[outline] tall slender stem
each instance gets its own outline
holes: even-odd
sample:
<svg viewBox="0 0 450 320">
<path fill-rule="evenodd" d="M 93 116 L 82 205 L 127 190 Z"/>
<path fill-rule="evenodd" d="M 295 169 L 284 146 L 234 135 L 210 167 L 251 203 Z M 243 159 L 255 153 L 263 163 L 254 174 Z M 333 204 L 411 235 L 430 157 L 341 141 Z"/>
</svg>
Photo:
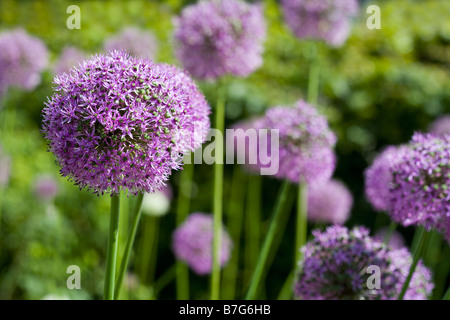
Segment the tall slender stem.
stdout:
<svg viewBox="0 0 450 320">
<path fill-rule="evenodd" d="M 404 297 L 408 288 L 412 277 L 420 258 L 423 255 L 424 249 L 427 245 L 427 243 L 429 239 L 429 232 L 428 232 L 424 229 L 422 229 L 422 233 L 420 239 L 417 249 L 414 253 L 413 261 L 410 268 L 408 275 L 403 285 L 402 289 L 398 298 L 398 300 L 403 300 Z"/>
<path fill-rule="evenodd" d="M 262 280 L 263 273 L 272 243 L 278 228 L 277 228 L 280 220 L 280 216 L 281 210 L 287 198 L 289 191 L 290 187 L 290 183 L 288 181 L 284 181 L 278 196 L 274 209 L 271 222 L 263 244 L 256 268 L 253 274 L 250 284 L 249 289 L 246 296 L 246 300 L 250 300 L 255 299 L 259 285 Z"/>
<path fill-rule="evenodd" d="M 446 292 L 443 298 L 441 299 L 444 300 L 450 300 L 450 287 L 449 287 Z"/>
<path fill-rule="evenodd" d="M 118 242 L 119 240 L 118 236 L 119 234 L 119 223 L 120 193 L 111 196 L 110 222 L 109 229 L 107 251 L 106 268 L 104 290 L 104 300 L 114 300 L 114 293 L 115 277 L 117 257 Z"/>
<path fill-rule="evenodd" d="M 130 256 L 134 242 L 140 220 L 142 213 L 142 203 L 144 195 L 141 192 L 137 197 L 136 206 L 133 214 L 134 218 L 130 235 L 129 235 L 126 246 L 123 256 L 119 272 L 118 278 L 116 283 L 114 295 L 114 299 L 118 299 L 119 297 L 122 286 L 124 276 L 128 267 Z"/>
<path fill-rule="evenodd" d="M 139 276 L 142 283 L 148 283 L 153 286 L 155 272 L 157 252 L 158 247 L 157 245 L 159 234 L 159 230 L 160 218 L 146 215 L 141 218 L 143 218 L 143 233 L 141 238 L 141 242 L 139 250 L 140 254 L 139 255 Z"/>
<path fill-rule="evenodd" d="M 214 228 L 212 257 L 213 261 L 212 266 L 211 289 L 211 300 L 218 300 L 220 293 L 220 255 L 222 231 L 222 216 L 223 206 L 222 202 L 223 192 L 223 172 L 224 168 L 223 161 L 223 138 L 219 138 L 220 136 L 215 139 L 215 153 L 214 178 L 214 202 L 213 207 L 214 223 L 213 221 Z M 225 87 L 222 85 L 219 89 L 216 107 L 216 118 L 215 123 L 216 129 L 222 134 L 224 133 L 225 111 Z"/>
<path fill-rule="evenodd" d="M 397 223 L 393 221 L 390 222 L 389 228 L 386 232 L 384 236 L 383 243 L 386 245 L 388 245 L 391 238 L 393 234 L 397 227 Z"/>
<path fill-rule="evenodd" d="M 300 182 L 298 187 L 297 210 L 296 238 L 296 242 L 295 251 L 296 252 L 294 264 L 294 268 L 295 268 L 297 261 L 301 258 L 301 254 L 300 249 L 306 242 L 307 234 L 307 220 L 308 198 L 308 185 L 304 182 Z"/>
<path fill-rule="evenodd" d="M 309 73 L 308 84 L 307 99 L 308 103 L 315 105 L 317 103 L 318 97 L 320 77 L 320 60 L 318 54 L 318 50 L 316 42 L 311 42 L 311 60 Z"/>
<path fill-rule="evenodd" d="M 188 216 L 190 208 L 190 200 L 192 188 L 192 182 L 194 169 L 194 165 L 191 161 L 191 163 L 185 163 L 180 178 L 180 189 L 178 195 L 177 205 L 176 220 L 177 225 L 182 224 Z M 189 299 L 189 273 L 188 266 L 184 263 L 180 261 L 176 261 L 176 292 L 178 300 L 185 300 Z M 190 154 L 185 157 L 190 157 L 193 155 Z"/>
</svg>

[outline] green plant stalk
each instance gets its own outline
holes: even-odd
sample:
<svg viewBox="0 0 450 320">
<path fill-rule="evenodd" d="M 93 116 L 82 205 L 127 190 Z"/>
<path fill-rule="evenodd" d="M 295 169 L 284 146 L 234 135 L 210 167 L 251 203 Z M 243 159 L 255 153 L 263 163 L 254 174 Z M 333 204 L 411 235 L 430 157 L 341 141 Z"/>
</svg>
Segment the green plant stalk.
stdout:
<svg viewBox="0 0 450 320">
<path fill-rule="evenodd" d="M 142 213 L 142 204 L 144 195 L 141 192 L 137 197 L 136 206 L 133 215 L 134 218 L 130 235 L 129 235 L 121 263 L 117 280 L 114 293 L 114 299 L 118 299 L 121 291 L 124 276 L 128 268 L 131 253 L 134 243 L 137 231 L 141 217 Z"/>
<path fill-rule="evenodd" d="M 180 177 L 180 189 L 178 194 L 177 207 L 176 218 L 176 222 L 178 226 L 184 222 L 187 217 L 189 213 L 190 207 L 190 197 L 192 189 L 192 184 L 194 168 L 194 164 L 192 162 L 188 164 L 184 164 L 183 170 Z M 189 300 L 189 270 L 187 265 L 180 261 L 176 261 L 176 292 L 178 300 Z M 193 156 L 190 154 L 186 156 Z"/>
<path fill-rule="evenodd" d="M 411 247 L 411 252 L 416 252 L 421 238 L 424 231 L 424 227 L 422 226 L 418 226 L 415 231 L 412 242 Z"/>
<path fill-rule="evenodd" d="M 176 265 L 173 265 L 165 271 L 155 282 L 153 288 L 153 298 L 156 299 L 160 291 L 165 287 L 175 278 L 177 270 Z"/>
<path fill-rule="evenodd" d="M 249 180 L 247 194 L 247 203 L 245 215 L 246 219 L 245 226 L 246 227 L 245 234 L 245 254 L 244 283 L 248 283 L 252 272 L 255 268 L 258 258 L 258 253 L 260 250 L 261 228 L 261 218 L 260 214 L 261 210 L 261 176 L 257 175 L 252 175 Z"/>
<path fill-rule="evenodd" d="M 389 226 L 389 229 L 387 231 L 384 236 L 383 243 L 386 245 L 388 245 L 391 238 L 397 227 L 397 223 L 393 221 L 392 220 Z"/>
<path fill-rule="evenodd" d="M 282 185 L 279 194 L 277 198 L 269 228 L 262 247 L 256 268 L 251 279 L 250 285 L 245 300 L 252 300 L 256 298 L 257 291 L 261 281 L 263 280 L 262 277 L 265 268 L 268 257 L 277 229 L 279 223 L 283 205 L 287 198 L 289 191 L 290 187 L 290 183 L 285 180 Z"/>
<path fill-rule="evenodd" d="M 304 182 L 300 182 L 298 187 L 297 208 L 296 238 L 295 254 L 294 265 L 294 270 L 297 263 L 301 258 L 301 254 L 300 249 L 306 243 L 307 233 L 307 220 L 308 198 L 308 185 Z"/>
<path fill-rule="evenodd" d="M 441 299 L 444 300 L 450 300 L 450 287 L 449 287 L 446 292 L 443 298 Z"/>
<path fill-rule="evenodd" d="M 417 249 L 414 253 L 413 261 L 411 266 L 409 270 L 409 272 L 398 298 L 398 300 L 403 300 L 404 297 L 408 288 L 412 277 L 420 258 L 423 254 L 428 242 L 429 238 L 429 232 L 422 228 L 422 232 Z"/>
<path fill-rule="evenodd" d="M 106 267 L 105 279 L 104 288 L 104 300 L 114 300 L 115 271 L 116 272 L 117 255 L 119 238 L 119 222 L 120 200 L 120 194 L 115 194 L 111 196 L 110 222 L 109 229 L 107 250 Z"/>
<path fill-rule="evenodd" d="M 318 98 L 319 89 L 320 75 L 320 61 L 316 42 L 312 42 L 311 53 L 311 61 L 309 73 L 309 79 L 307 95 L 307 101 L 311 104 L 316 105 Z"/>
<path fill-rule="evenodd" d="M 224 169 L 223 158 L 223 139 L 216 138 L 215 143 L 215 153 L 214 176 L 214 192 L 213 199 L 214 197 L 213 210 L 213 231 L 214 229 L 212 248 L 213 246 L 212 255 L 213 261 L 212 265 L 211 286 L 211 300 L 218 300 L 220 295 L 220 255 L 222 231 L 223 197 L 223 173 Z M 218 99 L 216 107 L 216 117 L 215 121 L 216 129 L 223 134 L 224 133 L 225 111 L 225 89 L 223 85 L 222 88 L 219 88 Z"/>
<path fill-rule="evenodd" d="M 240 167 L 235 166 L 233 170 L 233 175 L 232 179 L 229 204 L 227 212 L 230 236 L 234 245 L 231 258 L 227 266 L 223 272 L 223 278 L 224 282 L 223 289 L 223 298 L 227 300 L 234 300 L 236 293 L 236 284 L 238 276 L 240 248 L 240 242 L 243 223 L 244 207 L 244 198 L 245 192 L 242 191 L 245 188 L 246 176 L 243 175 Z"/>
<path fill-rule="evenodd" d="M 140 266 L 139 275 L 142 283 L 147 283 L 152 284 L 154 280 L 154 274 L 156 265 L 157 251 L 158 247 L 157 245 L 159 233 L 159 217 L 154 217 L 145 215 L 141 218 L 143 218 L 143 233 L 141 238 L 140 253 L 141 258 L 139 262 L 139 268 Z M 154 262 L 151 265 L 150 262 Z"/>
</svg>

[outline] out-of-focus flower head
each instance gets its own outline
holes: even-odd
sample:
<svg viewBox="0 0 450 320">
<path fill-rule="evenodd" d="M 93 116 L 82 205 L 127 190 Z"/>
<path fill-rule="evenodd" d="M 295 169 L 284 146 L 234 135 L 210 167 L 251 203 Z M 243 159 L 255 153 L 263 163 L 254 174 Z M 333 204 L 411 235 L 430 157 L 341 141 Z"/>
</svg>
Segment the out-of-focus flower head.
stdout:
<svg viewBox="0 0 450 320">
<path fill-rule="evenodd" d="M 156 37 L 150 31 L 146 31 L 138 29 L 134 27 L 126 27 L 119 33 L 107 39 L 104 44 L 104 50 L 108 52 L 114 50 L 124 50 L 130 54 L 137 57 L 146 58 L 153 60 L 155 59 L 158 47 L 158 43 Z"/>
</svg>

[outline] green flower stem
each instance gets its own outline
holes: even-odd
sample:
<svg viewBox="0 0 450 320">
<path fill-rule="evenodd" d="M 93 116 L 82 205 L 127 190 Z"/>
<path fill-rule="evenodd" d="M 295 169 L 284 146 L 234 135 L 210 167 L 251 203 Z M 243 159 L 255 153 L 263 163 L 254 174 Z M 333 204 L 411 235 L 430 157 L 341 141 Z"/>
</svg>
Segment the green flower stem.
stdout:
<svg viewBox="0 0 450 320">
<path fill-rule="evenodd" d="M 142 213 L 142 203 L 144 195 L 141 192 L 137 197 L 136 206 L 133 215 L 134 218 L 130 235 L 129 235 L 121 263 L 117 280 L 114 293 L 114 299 L 118 299 L 121 291 L 124 276 L 128 267 L 129 262 L 132 249 L 135 239 L 140 220 Z"/>
<path fill-rule="evenodd" d="M 423 254 L 428 242 L 429 238 L 429 232 L 422 228 L 422 232 L 417 249 L 414 253 L 413 261 L 411 266 L 407 277 L 400 293 L 398 300 L 403 300 L 403 299 L 408 288 L 412 277 L 420 258 Z"/>
<path fill-rule="evenodd" d="M 311 60 L 309 74 L 309 79 L 307 95 L 307 99 L 308 103 L 315 105 L 317 103 L 318 97 L 320 77 L 320 62 L 317 45 L 313 40 L 311 43 L 310 58 Z"/>
<path fill-rule="evenodd" d="M 421 238 L 424 231 L 424 230 L 423 226 L 418 226 L 415 231 L 412 242 L 411 247 L 411 252 L 416 252 Z"/>
<path fill-rule="evenodd" d="M 307 220 L 308 198 L 308 187 L 307 183 L 300 182 L 298 187 L 297 208 L 296 238 L 295 254 L 294 267 L 295 268 L 297 261 L 301 258 L 301 254 L 300 249 L 306 242 L 307 234 Z"/>
<path fill-rule="evenodd" d="M 450 300 L 450 287 L 449 287 L 446 292 L 442 299 L 443 300 Z"/>
<path fill-rule="evenodd" d="M 173 265 L 169 268 L 156 280 L 154 285 L 153 288 L 153 298 L 156 299 L 160 291 L 163 289 L 175 278 L 177 270 L 176 264 L 174 265 Z"/>
<path fill-rule="evenodd" d="M 292 270 L 288 276 L 280 291 L 279 296 L 278 294 L 277 300 L 289 300 L 292 298 L 293 292 L 292 294 L 293 289 L 295 274 L 296 273 L 295 270 Z"/>
<path fill-rule="evenodd" d="M 215 153 L 214 176 L 214 189 L 213 220 L 214 218 L 213 227 L 214 232 L 213 237 L 213 246 L 212 255 L 213 261 L 212 265 L 211 286 L 211 300 L 218 300 L 220 295 L 220 255 L 222 231 L 223 191 L 223 173 L 224 169 L 223 158 L 223 139 L 215 139 Z M 218 98 L 216 108 L 216 116 L 215 123 L 216 129 L 223 134 L 224 133 L 225 111 L 225 86 L 222 85 L 219 89 Z"/>
<path fill-rule="evenodd" d="M 392 220 L 389 226 L 389 229 L 387 231 L 384 236 L 383 243 L 387 246 L 391 238 L 397 227 L 397 223 L 396 223 L 393 221 Z"/>
<path fill-rule="evenodd" d="M 139 277 L 142 283 L 146 283 L 153 284 L 155 272 L 157 253 L 158 246 L 157 245 L 159 233 L 159 226 L 160 222 L 159 217 L 145 215 L 141 218 L 143 218 L 143 231 L 139 251 L 140 252 L 139 257 L 140 257 L 139 264 Z"/>
<path fill-rule="evenodd" d="M 252 175 L 249 180 L 247 194 L 247 202 L 245 215 L 246 219 L 245 224 L 245 256 L 244 283 L 248 283 L 250 279 L 252 271 L 254 270 L 258 259 L 258 254 L 260 250 L 261 228 L 260 206 L 261 204 L 261 176 L 257 175 Z"/>
<path fill-rule="evenodd" d="M 180 189 L 178 194 L 177 207 L 176 218 L 176 222 L 178 226 L 183 223 L 186 219 L 189 213 L 190 209 L 190 199 L 192 187 L 193 174 L 194 170 L 194 163 L 185 163 L 180 178 Z M 176 261 L 176 291 L 178 300 L 189 300 L 189 270 L 187 265 L 181 261 Z M 190 157 L 193 155 L 190 154 L 185 157 Z"/>
<path fill-rule="evenodd" d="M 241 168 L 236 165 L 233 169 L 233 175 L 232 179 L 229 204 L 227 210 L 230 237 L 235 245 L 233 249 L 231 258 L 223 272 L 224 285 L 223 286 L 223 298 L 227 300 L 234 300 L 236 295 L 236 284 L 238 276 L 240 249 L 240 242 L 243 223 L 244 207 L 244 202 L 245 194 L 244 190 L 246 181 L 246 177 L 242 172 Z"/>
<path fill-rule="evenodd" d="M 277 232 L 282 232 L 277 228 L 280 221 L 281 214 L 283 206 L 287 199 L 290 187 L 290 183 L 285 180 L 283 183 L 276 202 L 273 213 L 271 222 L 263 244 L 256 268 L 253 274 L 250 284 L 249 289 L 246 296 L 246 300 L 252 300 L 256 298 L 257 291 L 261 281 L 263 277 L 264 268 L 268 267 L 266 264 L 271 246 L 273 242 L 275 236 Z"/>
<path fill-rule="evenodd" d="M 119 222 L 120 194 L 115 194 L 111 196 L 110 223 L 109 229 L 107 251 L 106 268 L 104 288 L 104 300 L 114 300 L 114 291 L 115 277 L 117 257 L 117 253 L 119 237 Z"/>
</svg>

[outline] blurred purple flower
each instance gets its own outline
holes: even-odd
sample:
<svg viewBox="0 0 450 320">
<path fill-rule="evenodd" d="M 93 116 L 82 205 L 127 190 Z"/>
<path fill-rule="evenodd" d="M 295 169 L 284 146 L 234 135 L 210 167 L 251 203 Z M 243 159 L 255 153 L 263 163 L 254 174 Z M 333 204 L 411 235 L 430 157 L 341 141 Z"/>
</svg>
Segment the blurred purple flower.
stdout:
<svg viewBox="0 0 450 320">
<path fill-rule="evenodd" d="M 48 52 L 44 43 L 38 38 L 30 36 L 22 29 L 14 29 L 16 30 L 5 31 L 0 34 L 0 95 L 4 93 L 10 87 L 18 87 L 27 90 L 32 90 L 40 83 L 41 79 L 40 73 L 47 66 L 48 60 Z"/>
<path fill-rule="evenodd" d="M 249 4 L 239 0 L 232 0 L 212 1 L 201 1 L 201 2 L 187 7 L 182 11 L 181 16 L 174 19 L 175 29 L 174 36 L 177 44 L 176 53 L 185 68 L 195 77 L 202 79 L 215 79 L 226 74 L 231 74 L 237 76 L 246 76 L 262 65 L 263 42 L 266 36 L 266 26 L 263 14 L 262 6 Z"/>
<path fill-rule="evenodd" d="M 362 227 L 356 227 L 351 230 L 341 226 L 330 226 L 323 232 L 313 231 L 314 239 L 309 242 L 301 249 L 303 256 L 299 263 L 299 272 L 297 276 L 294 290 L 296 298 L 307 300 L 386 300 L 397 299 L 407 275 L 412 261 L 410 253 L 405 249 L 393 250 L 387 247 L 379 241 L 370 238 L 368 230 Z M 418 300 L 427 298 L 433 288 L 430 272 L 420 260 L 404 299 L 411 299 Z M 368 279 L 371 273 L 366 271 L 369 266 L 377 266 L 380 270 L 380 289 L 369 289 L 367 283 Z"/>
<path fill-rule="evenodd" d="M 54 199 L 58 192 L 58 185 L 56 180 L 52 177 L 47 175 L 44 175 L 37 178 L 34 183 L 34 192 L 36 196 L 40 199 L 44 201 L 50 201 Z"/>
<path fill-rule="evenodd" d="M 108 52 L 114 50 L 125 50 L 130 54 L 135 56 L 139 58 L 147 58 L 151 60 L 155 59 L 158 46 L 157 40 L 155 36 L 151 32 L 142 30 L 132 27 L 126 27 L 119 33 L 111 37 L 105 41 L 104 46 L 104 50 Z"/>
<path fill-rule="evenodd" d="M 60 74 L 64 72 L 68 72 L 72 68 L 80 63 L 85 57 L 85 53 L 75 47 L 68 46 L 63 49 L 58 59 L 54 65 L 53 69 L 55 74 Z"/>
<path fill-rule="evenodd" d="M 82 62 L 78 68 L 55 77 L 56 91 L 49 99 L 44 110 L 43 132 L 49 143 L 49 149 L 54 153 L 61 168 L 61 174 L 70 178 L 81 188 L 87 187 L 98 194 L 106 192 L 116 193 L 123 188 L 134 194 L 144 191 L 151 192 L 162 188 L 172 171 L 181 168 L 181 156 L 191 150 L 194 146 L 184 143 L 186 132 L 192 129 L 196 114 L 208 114 L 209 109 L 204 103 L 195 104 L 194 98 L 201 98 L 196 90 L 195 86 L 186 86 L 178 75 L 166 65 L 155 64 L 149 60 L 134 57 L 122 51 L 113 51 L 107 54 L 96 55 Z M 208 110 L 193 110 L 194 105 Z"/>
<path fill-rule="evenodd" d="M 388 209 L 389 201 L 389 188 L 393 178 L 390 168 L 395 163 L 401 159 L 402 154 L 408 148 L 405 146 L 389 146 L 375 158 L 371 166 L 366 169 L 364 173 L 365 179 L 365 193 L 368 200 L 377 211 L 384 211 Z"/>
<path fill-rule="evenodd" d="M 405 242 L 404 238 L 398 231 L 394 231 L 390 237 L 388 244 L 392 249 L 400 249 L 404 247 L 405 246 Z M 374 239 L 383 242 L 386 235 L 388 231 L 388 228 L 382 228 L 375 234 Z"/>
<path fill-rule="evenodd" d="M 435 135 L 440 136 L 444 136 L 445 134 L 450 135 L 450 115 L 444 115 L 437 119 L 430 125 L 429 132 Z"/>
<path fill-rule="evenodd" d="M 389 190 L 389 213 L 393 220 L 405 226 L 414 225 L 422 225 L 428 230 L 433 228 L 443 233 L 450 242 L 450 234 L 445 226 L 450 216 L 450 135 L 445 135 L 441 138 L 430 134 L 415 133 L 408 147 L 408 151 L 402 153 L 402 158 L 391 167 L 393 180 Z"/>
<path fill-rule="evenodd" d="M 357 0 L 325 0 L 321 1 L 313 0 L 281 0 L 281 3 L 286 22 L 295 35 L 299 38 L 307 38 L 322 39 L 332 46 L 340 46 L 346 41 L 351 29 L 350 19 L 358 13 L 359 6 Z"/>
<path fill-rule="evenodd" d="M 308 219 L 311 221 L 316 222 L 336 224 L 343 224 L 348 220 L 353 203 L 353 199 L 352 195 L 346 186 L 342 182 L 335 180 L 330 180 L 320 183 L 311 184 L 308 191 Z"/>
<path fill-rule="evenodd" d="M 4 187 L 8 184 L 10 175 L 10 158 L 2 152 L 2 148 L 0 145 L 0 188 Z"/>
<path fill-rule="evenodd" d="M 213 229 L 213 219 L 211 215 L 200 213 L 192 213 L 183 224 L 176 229 L 173 235 L 172 249 L 177 259 L 181 260 L 187 263 L 196 273 L 201 275 L 210 273 L 212 268 L 212 253 Z M 231 240 L 226 230 L 222 227 L 222 233 L 220 259 L 220 265 L 223 267 L 228 261 L 230 257 L 232 246 Z"/>
</svg>

